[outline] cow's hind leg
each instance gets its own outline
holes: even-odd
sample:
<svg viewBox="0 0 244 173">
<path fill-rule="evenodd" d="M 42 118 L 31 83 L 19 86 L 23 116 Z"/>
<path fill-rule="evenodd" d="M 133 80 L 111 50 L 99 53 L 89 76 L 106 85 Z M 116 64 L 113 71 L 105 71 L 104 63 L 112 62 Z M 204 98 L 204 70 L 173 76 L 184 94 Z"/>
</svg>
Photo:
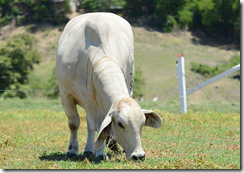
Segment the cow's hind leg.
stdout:
<svg viewBox="0 0 244 173">
<path fill-rule="evenodd" d="M 95 156 L 95 160 L 96 162 L 100 162 L 102 160 L 108 160 L 108 156 L 104 152 L 105 146 L 105 142 L 99 149 L 95 150 L 94 149 L 94 145 L 95 131 L 91 126 L 89 123 L 89 118 L 87 118 L 88 122 L 87 120 L 87 126 L 88 132 L 87 141 L 85 149 L 83 156 L 83 158 L 89 158 L 93 159 Z M 90 113 L 88 111 L 86 117 L 90 117 Z"/>
<path fill-rule="evenodd" d="M 61 100 L 63 108 L 68 118 L 68 123 L 70 131 L 70 138 L 68 150 L 65 156 L 66 160 L 68 158 L 74 159 L 74 160 L 78 159 L 78 154 L 79 146 L 77 138 L 77 133 L 80 123 L 80 118 L 77 110 L 75 101 L 72 97 L 68 96 L 61 95 Z"/>
</svg>

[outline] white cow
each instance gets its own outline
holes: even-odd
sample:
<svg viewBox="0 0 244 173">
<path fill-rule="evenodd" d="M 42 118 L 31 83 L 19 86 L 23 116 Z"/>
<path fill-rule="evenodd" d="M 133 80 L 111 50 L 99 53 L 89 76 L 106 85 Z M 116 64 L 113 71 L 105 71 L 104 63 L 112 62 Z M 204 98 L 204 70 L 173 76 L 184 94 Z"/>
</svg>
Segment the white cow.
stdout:
<svg viewBox="0 0 244 173">
<path fill-rule="evenodd" d="M 90 13 L 78 16 L 69 21 L 64 30 L 59 40 L 58 44 L 56 60 L 56 74 L 59 84 L 60 95 L 63 108 L 68 118 L 68 122 L 70 130 L 70 143 L 65 157 L 78 158 L 78 150 L 77 131 L 80 124 L 80 120 L 76 106 L 77 104 L 84 108 L 86 112 L 88 135 L 85 149 L 84 156 L 95 154 L 96 158 L 104 158 L 105 140 L 106 136 L 110 135 L 114 137 L 126 152 L 126 158 L 134 160 L 145 158 L 145 154 L 141 146 L 141 132 L 143 126 L 150 126 L 156 128 L 161 127 L 161 118 L 153 111 L 141 109 L 137 102 L 132 98 L 133 92 L 134 64 L 134 57 L 133 34 L 130 24 L 122 18 L 112 13 Z M 98 131 L 98 137 L 94 143 L 95 131 Z"/>
</svg>

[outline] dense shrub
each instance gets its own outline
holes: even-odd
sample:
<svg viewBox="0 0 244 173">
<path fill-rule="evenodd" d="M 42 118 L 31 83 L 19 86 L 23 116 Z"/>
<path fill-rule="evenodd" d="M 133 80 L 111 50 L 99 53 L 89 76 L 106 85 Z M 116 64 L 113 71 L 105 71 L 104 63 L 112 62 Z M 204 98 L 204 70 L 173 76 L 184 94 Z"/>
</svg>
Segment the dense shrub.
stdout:
<svg viewBox="0 0 244 173">
<path fill-rule="evenodd" d="M 181 28 L 188 28 L 192 29 L 201 28 L 206 32 L 213 35 L 221 35 L 227 37 L 234 37 L 239 40 L 240 34 L 240 0 L 149 0 L 140 1 L 134 0 L 126 0 L 126 6 L 125 10 L 130 11 L 126 13 L 133 17 L 140 16 L 147 16 L 156 18 L 160 21 L 162 29 L 166 32 L 171 32 L 173 27 L 177 26 Z M 146 13 L 142 12 L 146 10 Z"/>
<path fill-rule="evenodd" d="M 163 26 L 169 28 L 169 21 L 173 21 L 174 18 L 176 22 L 171 22 L 170 25 L 175 24 L 179 25 L 181 27 L 186 27 L 193 29 L 199 27 L 203 28 L 207 32 L 211 34 L 218 35 L 236 37 L 238 40 L 240 36 L 240 0 L 175 0 L 171 1 L 167 0 L 158 0 L 157 11 L 157 15 L 160 19 Z M 171 16 L 169 19 L 169 15 Z"/>
<path fill-rule="evenodd" d="M 206 32 L 213 35 L 221 35 L 227 37 L 231 37 L 239 39 L 240 35 L 240 0 L 139 0 L 78 0 L 81 4 L 80 8 L 84 8 L 87 12 L 110 11 L 110 6 L 122 6 L 126 15 L 130 17 L 147 17 L 159 19 L 162 29 L 166 32 L 171 32 L 173 27 L 177 25 L 182 28 L 191 28 L 189 29 L 201 28 Z M 68 21 L 65 14 L 70 12 L 69 1 L 62 1 L 67 3 L 63 10 L 56 10 L 54 4 L 51 0 L 24 0 L 20 1 L 16 0 L 0 0 L 0 24 L 5 24 L 13 19 L 17 19 L 17 24 L 21 24 L 25 21 L 38 23 L 49 22 L 56 24 Z M 21 14 L 21 17 L 16 18 L 20 13 L 19 9 L 13 4 L 16 2 L 20 2 L 29 8 L 27 14 Z"/>
<path fill-rule="evenodd" d="M 85 10 L 88 12 L 102 12 L 109 11 L 111 6 L 124 6 L 125 4 L 125 0 L 85 0 L 81 2 L 81 8 L 87 9 Z"/>
<path fill-rule="evenodd" d="M 240 56 L 238 55 L 236 55 L 230 59 L 230 61 L 225 63 L 219 64 L 214 67 L 208 66 L 210 65 L 196 63 L 194 62 L 191 63 L 191 70 L 195 72 L 205 76 L 206 77 L 212 77 L 221 73 L 239 64 L 240 64 Z"/>
<path fill-rule="evenodd" d="M 69 1 L 65 1 L 64 0 L 65 4 L 62 10 L 58 9 L 55 8 L 55 4 L 53 1 L 49 0 L 25 0 L 21 1 L 9 0 L 0 0 L 0 17 L 1 15 L 0 25 L 3 25 L 7 24 L 14 19 L 16 20 L 16 24 L 18 25 L 28 23 L 41 23 L 48 22 L 54 24 L 59 24 L 63 22 L 67 22 L 69 20 L 68 19 L 65 14 L 70 13 Z M 16 4 L 17 2 L 23 6 L 25 10 L 21 12 Z"/>
<path fill-rule="evenodd" d="M 31 36 L 27 34 L 21 34 L 10 38 L 6 40 L 6 42 L 1 45 L 0 52 L 0 89 L 3 90 L 13 90 L 26 89 L 25 83 L 26 84 L 28 84 L 29 80 L 28 79 L 28 75 L 33 68 L 33 64 L 35 63 L 39 63 L 41 59 L 41 55 L 37 50 L 33 49 L 34 37 Z M 26 97 L 26 93 L 25 92 L 21 92 L 15 91 L 17 92 L 10 91 L 12 92 L 6 91 L 0 91 L 0 95 L 2 95 L 2 97 L 14 97 L 16 96 L 22 98 Z"/>
</svg>

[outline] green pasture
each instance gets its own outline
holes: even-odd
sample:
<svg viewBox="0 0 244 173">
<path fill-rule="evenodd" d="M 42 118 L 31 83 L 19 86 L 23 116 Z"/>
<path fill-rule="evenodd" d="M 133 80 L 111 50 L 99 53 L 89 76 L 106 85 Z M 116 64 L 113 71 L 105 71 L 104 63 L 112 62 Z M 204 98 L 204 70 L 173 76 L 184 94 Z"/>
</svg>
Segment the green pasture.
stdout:
<svg viewBox="0 0 244 173">
<path fill-rule="evenodd" d="M 142 108 L 151 108 L 159 114 L 162 119 L 163 123 L 159 129 L 155 129 L 148 127 L 143 127 L 142 138 L 142 146 L 146 154 L 146 160 L 142 162 L 132 162 L 125 160 L 125 153 L 116 154 L 106 148 L 110 160 L 105 162 L 97 163 L 87 159 L 83 160 L 81 158 L 77 161 L 68 160 L 64 160 L 64 156 L 68 147 L 69 137 L 69 132 L 67 119 L 59 100 L 35 99 L 27 99 L 23 100 L 19 99 L 2 99 L 0 102 L 0 168 L 3 169 L 240 169 L 240 104 L 233 102 L 213 102 L 189 103 L 188 112 L 184 114 L 179 113 L 179 102 L 138 102 Z M 83 153 L 87 137 L 85 113 L 83 109 L 79 108 L 81 123 L 78 135 L 78 139 L 80 147 L 79 154 Z"/>
</svg>

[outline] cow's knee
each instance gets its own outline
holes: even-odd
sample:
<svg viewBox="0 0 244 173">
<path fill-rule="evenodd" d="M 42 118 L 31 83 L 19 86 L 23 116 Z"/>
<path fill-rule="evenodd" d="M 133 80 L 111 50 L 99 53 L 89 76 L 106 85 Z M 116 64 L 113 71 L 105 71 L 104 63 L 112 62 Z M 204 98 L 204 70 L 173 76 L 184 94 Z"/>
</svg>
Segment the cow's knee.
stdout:
<svg viewBox="0 0 244 173">
<path fill-rule="evenodd" d="M 69 119 L 68 123 L 70 131 L 74 133 L 75 132 L 78 130 L 80 124 L 80 120 L 78 117 L 77 120 L 74 120 L 72 121 Z"/>
</svg>

